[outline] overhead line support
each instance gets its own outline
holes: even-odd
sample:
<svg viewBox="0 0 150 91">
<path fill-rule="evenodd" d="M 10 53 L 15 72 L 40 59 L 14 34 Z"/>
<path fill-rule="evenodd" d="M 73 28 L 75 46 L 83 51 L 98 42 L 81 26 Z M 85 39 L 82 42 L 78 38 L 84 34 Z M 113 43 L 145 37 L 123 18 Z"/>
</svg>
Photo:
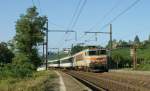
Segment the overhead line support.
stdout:
<svg viewBox="0 0 150 91">
<path fill-rule="evenodd" d="M 71 33 L 75 33 L 75 39 L 77 42 L 77 32 L 73 30 L 48 30 L 48 32 L 58 32 Z"/>
<path fill-rule="evenodd" d="M 101 33 L 106 34 L 110 34 L 110 32 L 85 32 L 85 34 L 90 33 L 95 33 L 96 34 Z"/>
<path fill-rule="evenodd" d="M 48 70 L 48 20 L 47 18 L 46 27 L 46 70 Z"/>
</svg>

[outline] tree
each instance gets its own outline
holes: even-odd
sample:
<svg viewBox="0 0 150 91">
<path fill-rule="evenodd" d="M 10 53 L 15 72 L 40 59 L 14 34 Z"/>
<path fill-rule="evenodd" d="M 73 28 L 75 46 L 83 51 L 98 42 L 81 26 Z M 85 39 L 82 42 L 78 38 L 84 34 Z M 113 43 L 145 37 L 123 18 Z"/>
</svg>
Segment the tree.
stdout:
<svg viewBox="0 0 150 91">
<path fill-rule="evenodd" d="M 122 55 L 118 53 L 115 53 L 112 57 L 112 59 L 116 62 L 117 66 L 117 70 L 118 69 L 120 61 L 124 60 L 123 59 Z"/>
<path fill-rule="evenodd" d="M 30 7 L 32 8 L 28 8 L 25 15 L 21 15 L 20 17 L 21 18 L 17 20 L 16 25 L 16 34 L 14 38 L 16 42 L 16 47 L 17 53 L 22 55 L 23 54 L 28 58 L 28 62 L 29 62 L 35 66 L 36 68 L 41 62 L 41 61 L 38 55 L 38 51 L 36 46 L 37 46 L 38 43 L 43 42 L 44 38 L 43 35 L 44 37 L 44 32 L 41 30 L 44 29 L 44 26 L 47 20 L 48 19 L 44 16 L 39 16 L 38 12 L 36 10 L 38 9 L 35 7 Z"/>
<path fill-rule="evenodd" d="M 115 39 L 113 39 L 112 42 L 112 47 L 115 48 L 116 48 L 117 44 L 117 40 Z M 107 46 L 106 44 L 106 48 L 110 48 L 111 42 L 109 39 Z"/>
<path fill-rule="evenodd" d="M 9 63 L 13 62 L 12 61 L 13 56 L 14 58 L 14 53 L 13 55 L 12 51 L 9 50 L 6 43 L 5 42 L 1 42 L 0 45 L 0 63 L 1 65 Z"/>
<path fill-rule="evenodd" d="M 16 42 L 14 38 L 11 40 L 9 40 L 7 44 L 10 50 L 14 53 L 15 53 L 16 49 L 15 51 L 16 47 Z"/>
<path fill-rule="evenodd" d="M 134 44 L 140 44 L 140 40 L 138 36 L 136 35 L 134 40 Z"/>
<path fill-rule="evenodd" d="M 119 46 L 122 47 L 128 47 L 129 44 L 127 44 L 129 43 L 123 40 L 119 40 Z"/>
<path fill-rule="evenodd" d="M 83 46 L 77 45 L 71 48 L 71 54 L 74 54 L 83 50 L 84 49 L 85 49 Z"/>
</svg>

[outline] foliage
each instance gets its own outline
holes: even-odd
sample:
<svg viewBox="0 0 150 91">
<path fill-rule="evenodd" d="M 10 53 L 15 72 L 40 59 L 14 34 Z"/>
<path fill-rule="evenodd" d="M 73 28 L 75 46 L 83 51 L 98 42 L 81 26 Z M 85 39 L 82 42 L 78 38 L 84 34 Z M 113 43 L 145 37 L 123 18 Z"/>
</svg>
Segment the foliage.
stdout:
<svg viewBox="0 0 150 91">
<path fill-rule="evenodd" d="M 150 53 L 150 44 L 145 45 L 145 47 L 143 49 L 139 49 L 137 50 L 137 57 L 138 57 L 138 59 L 143 59 L 142 61 L 146 61 L 146 62 L 144 62 L 145 63 L 147 62 L 147 63 L 150 63 L 150 55 L 149 54 Z M 143 63 L 143 62 L 142 63 Z"/>
<path fill-rule="evenodd" d="M 120 63 L 120 61 L 124 60 L 123 59 L 122 55 L 119 53 L 117 53 L 112 56 L 112 60 L 114 60 L 114 61 L 117 65 L 117 69 Z"/>
<path fill-rule="evenodd" d="M 111 67 L 117 68 L 130 67 L 131 67 L 131 62 L 130 58 L 131 60 L 130 55 L 130 49 L 128 48 L 116 48 L 118 49 L 114 49 L 112 52 L 112 61 L 113 61 L 111 65 L 113 65 Z"/>
<path fill-rule="evenodd" d="M 32 7 L 28 9 L 27 10 L 27 11 L 25 15 L 21 15 L 19 20 L 17 20 L 16 25 L 16 36 L 14 37 L 16 42 L 16 46 L 17 52 L 21 54 L 22 53 L 26 58 L 25 57 L 26 61 L 28 62 L 32 64 L 36 67 L 41 64 L 40 60 L 41 61 L 38 55 L 38 52 L 36 47 L 37 43 L 43 42 L 44 38 L 43 35 L 44 37 L 44 32 L 41 30 L 44 29 L 44 26 L 46 22 L 47 18 L 45 17 L 38 16 L 38 12 L 36 11 L 36 7 Z M 17 58 L 13 58 L 17 60 L 18 59 L 20 59 L 20 60 L 17 61 L 21 61 L 21 59 L 17 56 Z M 25 61 L 24 58 L 22 61 L 24 61 Z"/>
<path fill-rule="evenodd" d="M 71 48 L 71 53 L 72 55 L 83 50 L 84 48 L 85 50 L 85 47 L 78 45 L 74 46 Z"/>
<path fill-rule="evenodd" d="M 127 42 L 123 40 L 119 40 L 119 46 L 125 47 L 129 45 L 128 42 Z"/>
<path fill-rule="evenodd" d="M 40 72 L 34 72 L 32 75 L 32 76 L 24 78 L 11 78 L 0 80 L 0 91 L 54 91 L 54 88 L 55 90 L 57 85 L 58 87 L 58 84 L 54 81 L 57 79 L 57 75 L 52 71 L 44 71 Z"/>
<path fill-rule="evenodd" d="M 28 66 L 32 64 L 23 64 L 22 66 L 16 65 L 8 64 L 6 65 L 2 68 L 1 69 L 0 75 L 1 77 L 0 81 L 2 79 L 15 78 L 22 78 L 31 76 L 33 71 L 25 66 Z"/>
<path fill-rule="evenodd" d="M 137 66 L 137 70 L 150 71 L 150 64 L 141 64 Z"/>
<path fill-rule="evenodd" d="M 120 68 L 127 67 L 131 67 L 132 61 L 130 55 L 130 47 L 127 48 L 123 47 L 125 48 L 121 48 L 113 49 L 112 54 L 112 64 L 111 62 L 112 67 L 116 68 L 117 64 L 116 62 L 118 58 L 120 60 L 121 58 L 121 61 L 119 61 L 118 66 Z M 148 66 L 146 65 L 150 64 L 150 54 L 149 56 L 150 49 L 150 45 L 147 41 L 142 48 L 140 47 L 137 48 L 137 54 L 136 52 L 137 56 L 137 60 L 138 68 L 136 69 L 141 70 L 139 69 L 144 70 L 145 68 L 145 70 L 149 68 L 147 68 Z"/>
<path fill-rule="evenodd" d="M 0 65 L 4 65 L 5 64 L 13 62 L 12 61 L 12 57 L 13 59 L 14 55 L 8 48 L 6 43 L 5 42 L 1 42 L 0 45 Z"/>
</svg>

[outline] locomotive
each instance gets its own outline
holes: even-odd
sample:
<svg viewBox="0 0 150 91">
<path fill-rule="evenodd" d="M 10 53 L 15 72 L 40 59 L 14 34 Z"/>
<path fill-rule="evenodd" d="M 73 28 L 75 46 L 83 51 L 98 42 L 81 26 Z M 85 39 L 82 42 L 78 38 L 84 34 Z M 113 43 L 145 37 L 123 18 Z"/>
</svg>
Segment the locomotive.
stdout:
<svg viewBox="0 0 150 91">
<path fill-rule="evenodd" d="M 58 60 L 50 60 L 49 63 L 49 67 L 61 68 L 70 69 L 78 70 L 89 71 L 97 72 L 102 71 L 108 72 L 108 62 L 107 49 L 97 48 L 90 48 L 92 49 L 87 49 L 77 53 L 71 56 L 65 57 Z"/>
</svg>

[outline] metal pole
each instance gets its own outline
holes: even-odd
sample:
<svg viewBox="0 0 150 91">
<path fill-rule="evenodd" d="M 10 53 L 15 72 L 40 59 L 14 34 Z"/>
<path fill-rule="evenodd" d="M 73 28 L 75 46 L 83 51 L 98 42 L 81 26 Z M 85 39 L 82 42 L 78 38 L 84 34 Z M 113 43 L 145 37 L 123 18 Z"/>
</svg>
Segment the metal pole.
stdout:
<svg viewBox="0 0 150 91">
<path fill-rule="evenodd" d="M 45 62 L 45 56 L 44 53 L 45 55 L 44 47 L 45 49 L 44 45 L 44 41 L 43 44 L 43 63 L 46 63 Z M 43 65 L 44 65 L 45 64 L 43 64 Z"/>
<path fill-rule="evenodd" d="M 135 49 L 135 70 L 137 67 L 137 59 L 136 48 Z"/>
<path fill-rule="evenodd" d="M 136 52 L 136 48 L 137 47 L 133 46 L 133 68 L 135 71 L 137 62 Z"/>
<path fill-rule="evenodd" d="M 134 50 L 133 61 L 133 68 L 135 71 L 135 47 L 132 49 Z"/>
<path fill-rule="evenodd" d="M 77 42 L 77 32 L 75 30 L 75 39 Z"/>
<path fill-rule="evenodd" d="M 47 26 L 46 33 L 46 71 L 48 68 L 48 18 L 47 21 L 46 28 Z"/>
<path fill-rule="evenodd" d="M 72 42 L 70 54 L 72 57 L 73 53 L 73 48 L 74 46 Z"/>
<path fill-rule="evenodd" d="M 109 69 L 111 67 L 111 63 L 112 51 L 112 24 L 110 24 L 110 45 L 109 58 L 109 67 L 110 65 Z"/>
<path fill-rule="evenodd" d="M 58 54 L 59 66 L 60 68 L 61 61 L 60 63 L 59 51 L 59 47 L 58 49 Z"/>
</svg>

